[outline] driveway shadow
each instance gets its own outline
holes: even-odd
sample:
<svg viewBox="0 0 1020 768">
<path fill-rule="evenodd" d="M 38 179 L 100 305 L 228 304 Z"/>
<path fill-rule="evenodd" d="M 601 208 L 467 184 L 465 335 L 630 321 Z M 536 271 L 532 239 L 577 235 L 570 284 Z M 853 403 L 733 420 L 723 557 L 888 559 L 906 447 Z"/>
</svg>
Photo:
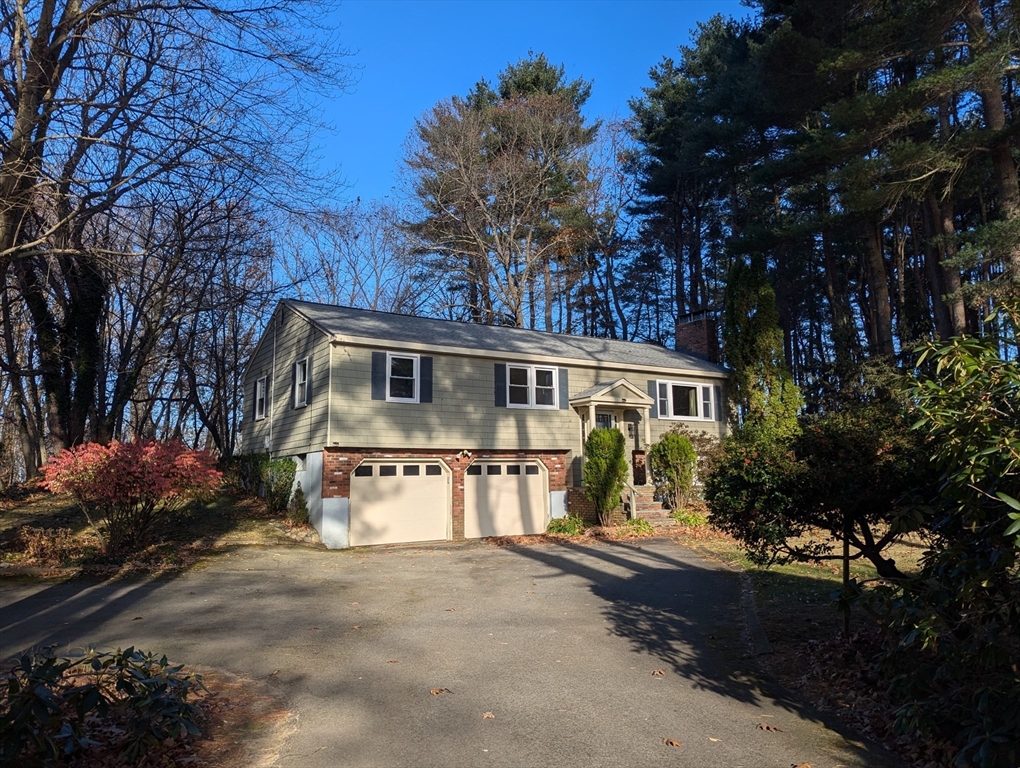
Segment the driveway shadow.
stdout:
<svg viewBox="0 0 1020 768">
<path fill-rule="evenodd" d="M 514 551 L 564 573 L 587 579 L 591 594 L 604 602 L 601 612 L 606 619 L 609 633 L 627 640 L 635 652 L 652 656 L 662 667 L 684 678 L 692 686 L 751 706 L 776 705 L 800 719 L 824 725 L 856 745 L 868 759 L 867 765 L 884 766 L 899 765 L 880 745 L 868 743 L 834 717 L 818 711 L 774 681 L 767 678 L 753 657 L 741 603 L 740 574 L 702 559 L 694 553 L 677 547 L 677 556 L 647 546 L 621 542 L 604 542 L 593 546 L 558 540 L 554 546 L 515 546 Z"/>
</svg>

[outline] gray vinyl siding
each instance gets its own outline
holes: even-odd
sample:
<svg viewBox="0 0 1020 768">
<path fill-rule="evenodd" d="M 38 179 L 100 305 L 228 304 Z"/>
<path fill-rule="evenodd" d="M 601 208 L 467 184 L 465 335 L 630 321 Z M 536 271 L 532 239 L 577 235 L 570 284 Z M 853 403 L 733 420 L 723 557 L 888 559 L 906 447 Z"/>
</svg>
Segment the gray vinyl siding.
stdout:
<svg viewBox="0 0 1020 768">
<path fill-rule="evenodd" d="M 580 486 L 581 433 L 579 416 L 574 410 L 522 409 L 495 406 L 495 373 L 492 359 L 433 354 L 433 402 L 413 404 L 371 400 L 372 351 L 402 352 L 400 348 L 381 343 L 377 348 L 335 344 L 333 352 L 333 403 L 331 443 L 345 447 L 466 449 L 474 452 L 490 450 L 568 450 L 569 477 Z M 722 380 L 714 377 L 682 376 L 666 369 L 660 374 L 605 366 L 595 367 L 567 366 L 570 395 L 601 382 L 623 377 L 645 392 L 648 379 L 660 378 L 721 386 Z M 651 419 L 652 442 L 679 422 L 696 431 L 704 431 L 716 437 L 726 434 L 723 421 L 675 421 Z M 624 418 L 637 422 L 633 439 L 628 439 L 628 451 L 641 447 L 645 433 L 636 411 L 628 411 Z"/>
<path fill-rule="evenodd" d="M 266 450 L 266 437 L 270 438 L 270 452 L 274 457 L 301 454 L 322 449 L 326 442 L 326 422 L 328 410 L 329 364 L 329 340 L 323 332 L 285 306 L 281 306 L 268 325 L 261 344 L 249 365 L 245 378 L 244 420 L 242 424 L 243 452 L 260 452 Z M 311 356 L 309 405 L 293 408 L 292 374 L 294 363 Z M 267 414 L 265 419 L 254 421 L 254 392 L 257 379 L 268 375 Z M 276 366 L 273 371 L 274 333 Z"/>
</svg>

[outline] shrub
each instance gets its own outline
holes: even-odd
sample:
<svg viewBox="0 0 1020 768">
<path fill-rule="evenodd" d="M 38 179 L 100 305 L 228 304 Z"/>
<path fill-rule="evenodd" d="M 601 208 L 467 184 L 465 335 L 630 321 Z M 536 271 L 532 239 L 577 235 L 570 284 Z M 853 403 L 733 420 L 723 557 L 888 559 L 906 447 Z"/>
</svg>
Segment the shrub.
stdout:
<svg viewBox="0 0 1020 768">
<path fill-rule="evenodd" d="M 570 536 L 578 536 L 583 534 L 585 528 L 585 524 L 582 518 L 578 516 L 569 516 L 561 518 L 556 518 L 552 519 L 547 527 L 547 532 L 553 534 L 558 534 Z"/>
<path fill-rule="evenodd" d="M 190 501 L 207 496 L 219 487 L 222 474 L 214 468 L 214 460 L 208 452 L 190 450 L 179 441 L 125 443 L 114 442 L 107 446 L 90 443 L 63 451 L 44 466 L 45 486 L 51 491 L 70 494 L 82 510 L 99 538 L 105 555 L 112 555 L 140 548 L 147 544 L 156 523 L 169 519 L 184 509 Z"/>
<path fill-rule="evenodd" d="M 808 526 L 791 513 L 795 482 L 802 468 L 798 466 L 788 443 L 756 433 L 739 433 L 724 439 L 724 457 L 706 483 L 705 496 L 711 510 L 714 525 L 739 540 L 753 563 L 764 566 L 788 561 L 792 556 L 787 547 L 788 540 L 803 533 Z"/>
<path fill-rule="evenodd" d="M 69 565 L 81 562 L 95 556 L 100 550 L 93 535 L 76 535 L 68 528 L 45 529 L 28 526 L 20 526 L 17 531 L 16 547 L 29 561 L 49 565 Z"/>
<path fill-rule="evenodd" d="M 994 339 L 956 338 L 941 343 L 929 342 L 920 348 L 919 372 L 908 390 L 918 418 L 914 427 L 927 437 L 939 472 L 938 498 L 925 510 L 930 517 L 929 548 L 922 557 L 920 574 L 890 594 L 897 639 L 885 656 L 883 666 L 895 675 L 890 693 L 899 705 L 899 725 L 951 739 L 959 749 L 954 765 L 1012 768 L 1020 763 L 1020 539 L 1020 361 L 1004 356 Z M 1012 328 L 1015 337 L 1018 317 L 1016 313 L 1002 324 Z"/>
<path fill-rule="evenodd" d="M 235 490 L 264 500 L 269 511 L 275 514 L 280 514 L 290 509 L 296 466 L 292 458 L 288 457 L 272 459 L 268 453 L 238 454 L 220 462 L 225 475 L 225 482 Z"/>
<path fill-rule="evenodd" d="M 296 464 L 290 457 L 273 459 L 268 462 L 264 479 L 264 499 L 270 512 L 278 514 L 285 512 L 289 508 L 296 470 Z"/>
<path fill-rule="evenodd" d="M 621 503 L 620 498 L 627 472 L 627 463 L 625 453 L 625 441 L 622 433 L 614 428 L 596 428 L 589 434 L 584 447 L 583 483 L 587 497 L 595 507 L 600 523 L 605 526 L 610 525 L 612 512 Z"/>
<path fill-rule="evenodd" d="M 309 514 L 306 499 L 301 486 L 300 482 L 298 482 L 288 508 L 288 518 L 291 523 L 295 525 L 306 525 L 309 521 Z"/>
<path fill-rule="evenodd" d="M 253 496 L 262 496 L 264 492 L 264 483 L 269 469 L 270 457 L 268 453 L 246 453 L 220 459 L 219 467 L 223 472 L 225 484 L 233 490 Z"/>
<path fill-rule="evenodd" d="M 904 578 L 894 563 L 882 552 L 902 534 L 917 529 L 922 521 L 915 504 L 915 489 L 930 487 L 932 480 L 922 439 L 910 431 L 907 416 L 898 402 L 888 401 L 850 405 L 844 410 L 801 419 L 800 433 L 782 441 L 761 430 L 742 430 L 725 442 L 725 457 L 706 484 L 705 495 L 711 509 L 713 524 L 740 540 L 755 564 L 835 558 L 830 542 L 798 537 L 821 530 L 833 541 L 848 540 L 853 557 L 866 557 L 884 578 Z"/>
<path fill-rule="evenodd" d="M 697 458 L 691 440 L 685 435 L 675 432 L 666 432 L 656 444 L 652 446 L 648 453 L 648 460 L 657 494 L 671 510 L 680 509 L 691 495 Z"/>
<path fill-rule="evenodd" d="M 47 765 L 96 744 L 114 748 L 129 762 L 138 762 L 151 747 L 167 739 L 200 734 L 196 723 L 198 708 L 187 700 L 194 688 L 202 686 L 201 677 L 181 674 L 182 667 L 169 665 L 167 659 L 131 648 L 103 654 L 90 647 L 85 657 L 57 659 L 51 655 L 23 656 L 9 673 L 0 695 L 0 760 L 7 765 Z"/>
</svg>

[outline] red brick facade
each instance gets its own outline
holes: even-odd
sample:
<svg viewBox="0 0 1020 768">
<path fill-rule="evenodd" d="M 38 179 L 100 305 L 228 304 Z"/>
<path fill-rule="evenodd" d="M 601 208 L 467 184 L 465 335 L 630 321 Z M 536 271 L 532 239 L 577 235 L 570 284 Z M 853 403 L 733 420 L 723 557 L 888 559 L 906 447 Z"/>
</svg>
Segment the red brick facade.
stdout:
<svg viewBox="0 0 1020 768">
<path fill-rule="evenodd" d="M 588 498 L 583 487 L 568 488 L 567 498 L 568 514 L 582 518 L 587 525 L 601 525 L 594 505 Z M 612 521 L 619 524 L 624 523 L 626 519 L 622 505 L 613 512 Z"/>
<path fill-rule="evenodd" d="M 452 470 L 452 527 L 454 540 L 464 540 L 464 474 L 468 466 L 476 459 L 539 459 L 548 470 L 550 492 L 566 490 L 566 452 L 506 451 L 472 451 L 470 455 L 465 455 L 463 451 L 436 449 L 383 449 L 377 450 L 361 448 L 326 448 L 323 453 L 322 498 L 350 497 L 350 477 L 356 467 L 365 459 L 399 459 L 414 458 L 443 460 Z"/>
</svg>

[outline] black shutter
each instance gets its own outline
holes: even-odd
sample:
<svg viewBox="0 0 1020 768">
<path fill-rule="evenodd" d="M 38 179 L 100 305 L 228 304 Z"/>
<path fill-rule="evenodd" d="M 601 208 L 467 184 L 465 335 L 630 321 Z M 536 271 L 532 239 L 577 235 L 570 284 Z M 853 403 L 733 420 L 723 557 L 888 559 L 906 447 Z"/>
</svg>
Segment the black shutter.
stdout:
<svg viewBox="0 0 1020 768">
<path fill-rule="evenodd" d="M 655 419 L 659 419 L 658 410 L 658 395 L 657 380 L 648 380 L 647 385 L 648 394 L 650 395 L 653 401 L 650 411 L 650 418 Z"/>
<path fill-rule="evenodd" d="M 559 409 L 564 410 L 569 409 L 569 401 L 568 370 L 564 368 L 558 368 L 558 375 L 559 403 Z"/>
<path fill-rule="evenodd" d="M 420 394 L 419 401 L 422 403 L 431 403 L 433 400 L 433 358 L 422 356 L 420 359 Z"/>
<path fill-rule="evenodd" d="M 507 407 L 506 388 L 506 381 L 507 371 L 506 364 L 500 363 L 494 364 L 494 399 L 496 407 Z"/>
<path fill-rule="evenodd" d="M 290 408 L 295 409 L 296 391 L 296 371 L 297 363 L 293 363 L 291 370 L 291 387 Z"/>
<path fill-rule="evenodd" d="M 386 400 L 386 379 L 387 375 L 386 366 L 386 361 L 387 357 L 385 352 L 372 352 L 371 391 L 371 399 L 376 400 Z"/>
<path fill-rule="evenodd" d="M 714 386 L 715 410 L 715 421 L 723 421 L 722 386 Z"/>
</svg>

